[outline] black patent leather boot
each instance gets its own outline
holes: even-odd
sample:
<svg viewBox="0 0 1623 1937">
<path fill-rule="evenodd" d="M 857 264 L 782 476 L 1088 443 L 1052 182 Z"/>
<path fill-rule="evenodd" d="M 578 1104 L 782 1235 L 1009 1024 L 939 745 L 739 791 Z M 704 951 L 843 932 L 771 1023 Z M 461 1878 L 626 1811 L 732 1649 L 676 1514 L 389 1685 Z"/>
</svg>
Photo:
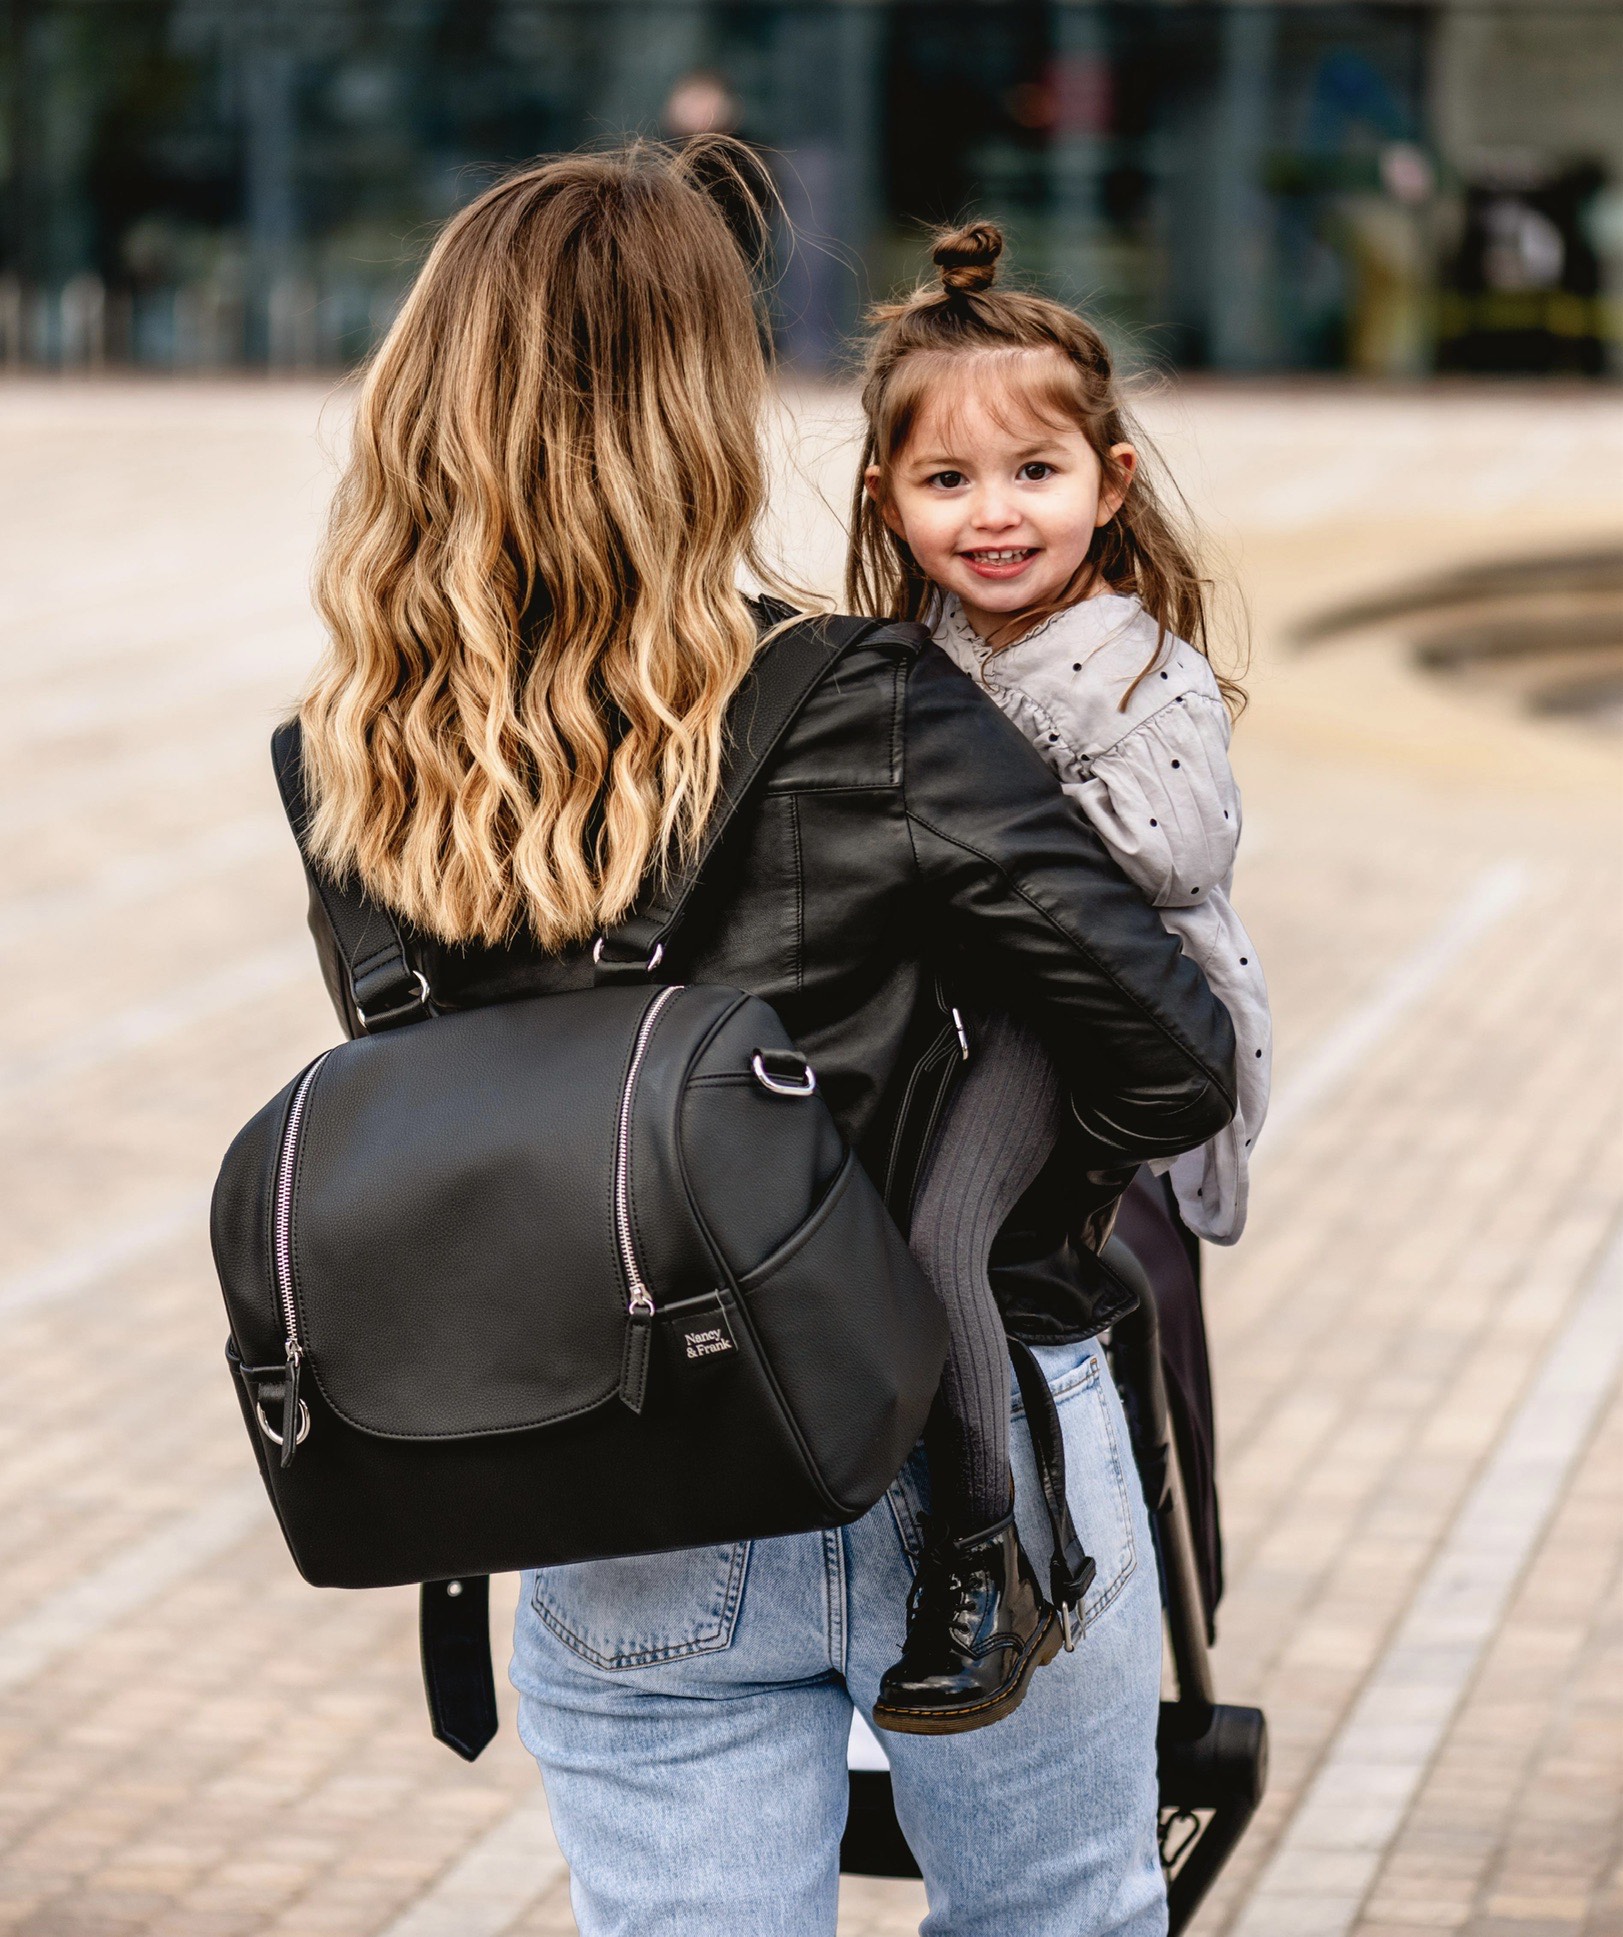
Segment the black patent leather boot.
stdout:
<svg viewBox="0 0 1623 1937">
<path fill-rule="evenodd" d="M 1012 1514 L 979 1534 L 958 1538 L 935 1531 L 922 1556 L 910 1599 L 908 1631 L 901 1660 L 885 1673 L 874 1713 L 875 1725 L 892 1731 L 925 1734 L 961 1733 L 995 1723 L 1021 1705 L 1035 1669 L 1053 1659 L 1063 1642 L 1061 1618 L 1043 1596 L 1019 1540 Z"/>
</svg>

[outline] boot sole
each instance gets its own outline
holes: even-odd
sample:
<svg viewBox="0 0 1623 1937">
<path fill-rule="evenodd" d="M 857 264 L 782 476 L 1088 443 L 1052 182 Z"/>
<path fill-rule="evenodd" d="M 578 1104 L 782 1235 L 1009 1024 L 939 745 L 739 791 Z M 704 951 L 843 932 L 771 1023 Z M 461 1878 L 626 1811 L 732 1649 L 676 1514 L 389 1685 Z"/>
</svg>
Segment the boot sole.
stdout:
<svg viewBox="0 0 1623 1937">
<path fill-rule="evenodd" d="M 942 1709 L 899 1709 L 876 1703 L 873 1713 L 874 1725 L 889 1732 L 925 1735 L 944 1735 L 968 1732 L 997 1723 L 1015 1711 L 1024 1701 L 1035 1669 L 1052 1661 L 1062 1645 L 1062 1628 L 1057 1614 L 1052 1608 L 1009 1682 L 994 1696 L 971 1706 Z"/>
</svg>

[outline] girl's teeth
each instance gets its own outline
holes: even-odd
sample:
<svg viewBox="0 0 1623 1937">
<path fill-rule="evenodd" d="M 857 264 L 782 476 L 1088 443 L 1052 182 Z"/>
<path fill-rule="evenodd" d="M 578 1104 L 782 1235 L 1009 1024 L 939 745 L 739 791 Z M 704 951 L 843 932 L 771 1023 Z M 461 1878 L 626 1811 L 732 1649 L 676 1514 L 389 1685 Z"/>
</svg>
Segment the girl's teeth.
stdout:
<svg viewBox="0 0 1623 1937">
<path fill-rule="evenodd" d="M 996 563 L 1013 562 L 1028 555 L 1029 547 L 1008 551 L 984 551 L 977 552 L 971 555 L 981 562 Z"/>
</svg>

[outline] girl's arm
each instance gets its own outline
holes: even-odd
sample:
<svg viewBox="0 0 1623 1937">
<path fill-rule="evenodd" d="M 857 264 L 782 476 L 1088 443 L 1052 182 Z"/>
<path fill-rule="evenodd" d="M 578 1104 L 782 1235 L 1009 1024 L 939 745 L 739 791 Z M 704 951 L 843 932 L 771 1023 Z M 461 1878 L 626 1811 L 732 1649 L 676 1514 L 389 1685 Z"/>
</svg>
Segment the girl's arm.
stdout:
<svg viewBox="0 0 1623 1937">
<path fill-rule="evenodd" d="M 1128 689 L 1142 662 L 1130 645 L 1107 670 L 1101 659 L 1044 664 L 1029 688 L 1011 696 L 1020 723 L 1114 858 L 1161 912 L 1162 921 L 1202 970 L 1232 1019 L 1237 1040 L 1237 1109 L 1232 1122 L 1172 1164 L 1172 1180 L 1185 1221 L 1202 1237 L 1223 1244 L 1235 1242 L 1246 1224 L 1250 1157 L 1267 1112 L 1272 1046 L 1267 988 L 1254 945 L 1228 898 L 1241 819 L 1239 794 L 1228 757 L 1230 722 L 1210 667 L 1186 645 L 1176 644 L 1147 679 Z"/>
<path fill-rule="evenodd" d="M 1118 737 L 1080 760 L 1061 783 L 1122 866 L 1162 912 L 1162 920 L 1204 972 L 1231 1016 L 1237 1039 L 1237 1109 L 1232 1123 L 1172 1164 L 1172 1183 L 1186 1224 L 1213 1243 L 1232 1244 L 1243 1232 L 1248 1208 L 1250 1158 L 1267 1112 L 1272 1046 L 1267 988 L 1254 945 L 1228 898 L 1241 819 L 1239 795 L 1228 756 L 1230 719 L 1204 660 L 1176 675 L 1189 649 L 1181 648 L 1165 693 Z"/>
<path fill-rule="evenodd" d="M 1235 1106 L 1234 1036 L 1227 1012 L 1202 973 L 1119 869 L 1097 836 L 1067 805 L 1026 738 L 940 654 L 928 648 L 910 670 L 904 716 L 904 800 L 926 908 L 976 960 L 990 987 L 1005 989 L 1043 1034 L 1072 1093 L 1090 1169 L 1145 1161 L 1202 1143 L 1231 1119 Z"/>
<path fill-rule="evenodd" d="M 1229 717 L 1214 684 L 1209 692 L 1194 682 L 1184 691 L 1174 693 L 1109 745 L 1090 752 L 1075 751 L 1070 771 L 1059 774 L 1063 785 L 1126 872 L 1158 908 L 1192 907 L 1229 887 L 1241 821 L 1240 798 L 1228 757 Z"/>
</svg>

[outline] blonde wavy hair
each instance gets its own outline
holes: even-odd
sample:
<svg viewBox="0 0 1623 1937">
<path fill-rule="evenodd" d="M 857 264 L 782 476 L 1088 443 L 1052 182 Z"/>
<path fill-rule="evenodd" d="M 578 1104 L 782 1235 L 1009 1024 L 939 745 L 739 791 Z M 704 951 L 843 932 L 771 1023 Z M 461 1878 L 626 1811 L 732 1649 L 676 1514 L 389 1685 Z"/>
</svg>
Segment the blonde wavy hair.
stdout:
<svg viewBox="0 0 1623 1937">
<path fill-rule="evenodd" d="M 717 796 L 727 705 L 758 652 L 758 624 L 738 584 L 741 567 L 772 585 L 754 540 L 766 488 L 760 434 L 768 377 L 751 280 L 748 236 L 765 236 L 764 178 L 741 146 L 713 137 L 677 149 L 653 143 L 547 161 L 504 178 L 448 222 L 367 372 L 315 582 L 330 645 L 300 707 L 313 858 L 429 934 L 449 943 L 498 943 L 526 931 L 548 951 L 582 941 L 631 910 L 646 874 L 692 851 Z"/>
</svg>

